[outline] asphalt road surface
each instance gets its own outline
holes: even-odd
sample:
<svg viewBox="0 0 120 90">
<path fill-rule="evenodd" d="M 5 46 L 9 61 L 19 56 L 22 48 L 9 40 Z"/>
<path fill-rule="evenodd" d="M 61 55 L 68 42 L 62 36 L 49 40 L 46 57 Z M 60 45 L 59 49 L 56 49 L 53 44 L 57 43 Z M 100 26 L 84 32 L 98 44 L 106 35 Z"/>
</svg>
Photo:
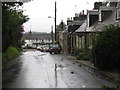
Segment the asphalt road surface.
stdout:
<svg viewBox="0 0 120 90">
<path fill-rule="evenodd" d="M 91 74 L 84 69 L 79 66 L 79 64 L 74 61 L 68 59 L 65 55 L 61 54 L 54 54 L 52 55 L 46 52 L 42 52 L 35 50 L 27 50 L 27 51 L 22 53 L 19 58 L 11 62 L 4 67 L 2 73 L 3 71 L 3 81 L 2 79 L 3 88 L 100 88 L 104 85 L 109 86 L 113 86 L 114 84 L 98 77 Z"/>
</svg>

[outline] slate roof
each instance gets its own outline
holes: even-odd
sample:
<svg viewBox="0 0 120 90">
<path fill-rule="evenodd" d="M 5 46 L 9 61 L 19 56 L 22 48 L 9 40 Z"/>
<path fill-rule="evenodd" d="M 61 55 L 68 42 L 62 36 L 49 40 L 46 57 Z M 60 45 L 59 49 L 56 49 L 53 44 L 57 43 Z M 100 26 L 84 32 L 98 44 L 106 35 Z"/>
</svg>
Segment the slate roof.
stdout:
<svg viewBox="0 0 120 90">
<path fill-rule="evenodd" d="M 64 31 L 61 32 L 64 33 L 68 33 L 68 27 L 67 25 Z"/>
<path fill-rule="evenodd" d="M 23 38 L 27 40 L 30 39 L 30 40 L 34 40 L 38 39 L 41 40 L 48 39 L 52 39 L 51 34 L 52 33 L 32 33 L 34 34 L 25 33 L 24 35 L 23 33 Z"/>
<path fill-rule="evenodd" d="M 116 8 L 111 7 L 113 8 L 109 8 L 105 9 L 105 7 L 102 7 L 102 10 L 108 10 L 108 9 L 112 10 L 112 12 L 104 21 L 100 22 L 97 20 L 92 26 L 88 27 L 86 27 L 86 23 L 87 25 L 86 20 L 76 31 L 76 33 L 84 33 L 86 29 L 86 32 L 93 32 L 97 29 L 99 29 L 100 30 L 103 26 L 112 24 L 116 25 Z"/>
<path fill-rule="evenodd" d="M 110 11 L 114 9 L 114 7 L 102 6 L 101 6 L 99 10 L 102 11 Z"/>
<path fill-rule="evenodd" d="M 80 26 L 81 25 L 77 25 L 73 26 L 69 26 L 68 29 L 68 33 L 72 33 L 76 31 Z"/>
<path fill-rule="evenodd" d="M 109 15 L 103 22 L 99 22 L 93 26 L 97 28 L 95 29 L 99 29 L 106 25 L 108 25 L 112 24 L 116 25 L 116 8 L 113 8 L 111 15 Z"/>
<path fill-rule="evenodd" d="M 84 32 L 86 28 L 86 19 L 85 22 L 74 32 L 78 32 L 76 33 L 80 32 Z"/>
<path fill-rule="evenodd" d="M 88 10 L 88 13 L 91 15 L 98 15 L 98 10 Z"/>
<path fill-rule="evenodd" d="M 117 7 L 120 7 L 120 2 L 119 0 Z"/>
<path fill-rule="evenodd" d="M 84 21 L 75 20 L 77 21 L 73 21 L 72 24 L 73 25 L 82 25 Z"/>
</svg>

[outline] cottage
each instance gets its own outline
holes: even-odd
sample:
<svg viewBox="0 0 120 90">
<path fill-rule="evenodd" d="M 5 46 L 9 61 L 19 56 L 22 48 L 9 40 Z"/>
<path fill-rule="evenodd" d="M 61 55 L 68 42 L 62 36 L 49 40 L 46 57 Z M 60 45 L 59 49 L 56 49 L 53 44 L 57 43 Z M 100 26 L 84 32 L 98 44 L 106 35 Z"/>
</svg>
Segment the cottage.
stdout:
<svg viewBox="0 0 120 90">
<path fill-rule="evenodd" d="M 77 43 L 77 47 L 80 48 L 86 48 L 91 49 L 92 47 L 92 38 L 94 38 L 95 34 L 97 31 L 101 31 L 101 29 L 103 26 L 112 24 L 114 25 L 118 25 L 120 24 L 118 20 L 117 21 L 116 17 L 120 18 L 119 17 L 117 14 L 117 12 L 120 10 L 115 10 L 118 9 L 119 3 L 118 4 L 118 6 L 117 3 L 117 2 L 111 2 L 110 1 L 109 6 L 101 6 L 100 5 L 99 10 L 88 10 L 87 13 L 87 18 L 85 22 L 81 25 L 81 27 L 76 30 L 77 36 L 78 36 Z M 116 5 L 117 7 L 116 9 Z"/>
<path fill-rule="evenodd" d="M 96 22 L 98 19 L 98 10 L 88 10 L 87 13 L 87 18 L 83 24 L 76 30 L 77 38 L 77 48 L 80 48 L 78 49 L 83 48 L 91 48 L 92 40 L 91 42 L 92 38 L 92 34 L 94 34 L 95 33 L 94 28 L 95 30 L 94 24 L 96 24 Z"/>
<path fill-rule="evenodd" d="M 120 26 L 120 2 L 111 2 L 106 5 L 102 5 L 104 4 L 101 2 L 95 2 L 94 4 L 94 8 L 93 10 L 89 10 L 87 11 L 87 15 L 81 15 L 75 14 L 75 16 L 72 21 L 72 19 L 67 20 L 67 27 L 62 33 L 62 46 L 64 49 L 62 50 L 66 52 L 68 50 L 69 53 L 72 52 L 72 49 L 77 48 L 81 49 L 82 48 L 86 48 L 91 49 L 92 47 L 93 39 L 91 38 L 94 38 L 96 34 L 96 32 L 101 31 L 101 28 L 106 25 L 112 24 Z"/>
</svg>

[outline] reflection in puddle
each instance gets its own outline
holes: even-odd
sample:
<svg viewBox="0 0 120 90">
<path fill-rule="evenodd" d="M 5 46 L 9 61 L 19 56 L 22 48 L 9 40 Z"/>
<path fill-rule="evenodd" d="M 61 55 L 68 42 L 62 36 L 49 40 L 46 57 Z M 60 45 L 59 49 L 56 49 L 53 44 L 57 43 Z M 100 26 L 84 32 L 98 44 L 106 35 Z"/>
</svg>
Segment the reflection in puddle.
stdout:
<svg viewBox="0 0 120 90">
<path fill-rule="evenodd" d="M 43 56 L 47 54 L 42 53 L 44 54 L 37 55 L 41 57 L 41 59 L 43 59 L 42 55 Z"/>
<path fill-rule="evenodd" d="M 57 64 L 55 64 L 55 87 L 57 87 L 57 82 L 58 84 L 57 79 Z"/>
</svg>

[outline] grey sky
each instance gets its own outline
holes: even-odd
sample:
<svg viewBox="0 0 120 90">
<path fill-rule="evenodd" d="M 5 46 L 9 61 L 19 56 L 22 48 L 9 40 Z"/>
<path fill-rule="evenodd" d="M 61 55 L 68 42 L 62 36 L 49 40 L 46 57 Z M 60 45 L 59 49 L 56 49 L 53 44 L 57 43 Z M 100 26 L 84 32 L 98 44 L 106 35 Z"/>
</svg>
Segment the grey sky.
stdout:
<svg viewBox="0 0 120 90">
<path fill-rule="evenodd" d="M 26 3 L 23 5 L 24 13 L 24 14 L 29 16 L 30 20 L 24 24 L 25 33 L 26 32 L 27 32 L 31 30 L 31 31 L 40 32 L 50 32 L 51 30 L 51 25 L 55 26 L 54 25 L 54 18 L 48 18 L 48 16 L 50 16 L 54 17 L 54 13 L 55 7 L 54 8 L 55 0 L 34 0 L 31 2 Z M 94 2 L 97 1 L 103 1 L 101 0 L 56 0 L 57 4 L 57 23 L 58 25 L 61 21 L 62 20 L 66 23 L 68 17 L 71 18 L 69 17 L 74 17 L 76 12 L 77 13 L 78 13 L 82 11 L 83 10 L 89 10 L 93 9 L 94 5 Z"/>
</svg>

